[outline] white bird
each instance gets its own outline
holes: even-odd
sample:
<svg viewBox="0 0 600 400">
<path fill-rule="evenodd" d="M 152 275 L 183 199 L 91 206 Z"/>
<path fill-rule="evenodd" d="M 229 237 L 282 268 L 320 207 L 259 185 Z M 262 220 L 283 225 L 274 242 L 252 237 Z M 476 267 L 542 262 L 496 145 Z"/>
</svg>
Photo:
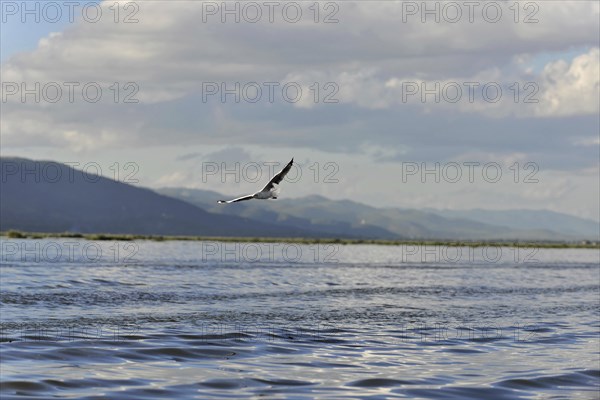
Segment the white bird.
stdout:
<svg viewBox="0 0 600 400">
<path fill-rule="evenodd" d="M 218 203 L 223 204 L 227 204 L 242 201 L 253 199 L 271 199 L 269 198 L 277 199 L 280 190 L 277 185 L 282 181 L 291 168 L 293 164 L 293 157 L 292 160 L 280 171 L 273 177 L 263 189 L 255 193 L 230 200 L 227 201 L 223 200 L 218 200 Z"/>
</svg>

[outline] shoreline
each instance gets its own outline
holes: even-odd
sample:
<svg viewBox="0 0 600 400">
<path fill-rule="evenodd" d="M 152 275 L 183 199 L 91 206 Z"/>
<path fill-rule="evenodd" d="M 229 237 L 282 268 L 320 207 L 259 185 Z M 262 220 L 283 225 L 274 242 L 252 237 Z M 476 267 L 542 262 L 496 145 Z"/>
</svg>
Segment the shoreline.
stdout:
<svg viewBox="0 0 600 400">
<path fill-rule="evenodd" d="M 466 240 L 402 240 L 368 239 L 315 238 L 298 238 L 244 237 L 179 236 L 127 234 L 95 233 L 49 232 L 27 232 L 11 230 L 0 232 L 0 237 L 15 239 L 73 238 L 108 241 L 133 241 L 138 240 L 161 241 L 209 241 L 255 243 L 276 243 L 280 242 L 302 244 L 340 244 L 344 245 L 363 244 L 394 246 L 403 245 L 422 245 L 460 247 L 479 247 L 488 246 L 552 248 L 600 249 L 600 242 L 586 241 L 571 242 L 561 241 L 547 241 L 483 240 L 476 241 Z"/>
</svg>

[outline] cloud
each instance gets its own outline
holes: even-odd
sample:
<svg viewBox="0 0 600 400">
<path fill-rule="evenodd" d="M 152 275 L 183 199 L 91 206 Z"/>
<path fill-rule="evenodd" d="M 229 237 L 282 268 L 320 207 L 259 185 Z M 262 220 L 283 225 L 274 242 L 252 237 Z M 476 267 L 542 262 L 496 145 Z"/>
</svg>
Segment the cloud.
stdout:
<svg viewBox="0 0 600 400">
<path fill-rule="evenodd" d="M 222 149 L 202 156 L 202 159 L 206 161 L 224 163 L 231 164 L 249 161 L 253 159 L 252 155 L 244 149 L 240 147 L 227 147 Z"/>
<path fill-rule="evenodd" d="M 305 2 L 302 19 L 295 24 L 283 20 L 279 8 L 273 21 L 221 23 L 221 15 L 205 16 L 202 2 L 147 2 L 139 2 L 138 24 L 114 23 L 110 17 L 94 24 L 81 20 L 62 31 L 42 39 L 35 50 L 15 54 L 2 64 L 2 148 L 50 148 L 79 153 L 130 150 L 133 157 L 144 152 L 154 152 L 152 159 L 161 158 L 165 145 L 178 147 L 169 158 L 191 165 L 209 157 L 217 161 L 248 160 L 259 156 L 277 161 L 280 149 L 323 152 L 333 159 L 347 157 L 361 161 L 357 171 L 368 171 L 374 162 L 388 164 L 406 161 L 446 161 L 473 158 L 504 163 L 534 161 L 544 170 L 578 171 L 597 165 L 598 99 L 599 2 L 517 2 L 520 13 L 515 24 L 514 2 L 494 2 L 503 7 L 503 17 L 496 23 L 487 22 L 477 7 L 472 24 L 464 18 L 454 24 L 442 13 L 439 23 L 429 19 L 423 24 L 421 13 L 407 15 L 406 4 L 422 6 L 424 2 L 337 2 L 336 23 L 321 23 L 329 10 L 320 9 L 319 24 Z M 5 82 L 25 84 L 28 89 L 54 82 L 63 88 L 62 100 L 54 103 L 8 94 Z M 433 101 L 434 95 L 406 95 L 406 83 L 452 89 L 455 83 L 464 90 L 461 102 Z M 263 91 L 259 102 L 235 101 L 235 95 L 207 95 L 207 84 L 216 83 L 219 90 L 255 82 Z M 479 88 L 473 102 L 469 102 L 464 82 L 497 83 L 504 93 L 499 102 L 485 101 Z M 369 174 L 349 177 L 330 192 L 350 194 L 372 180 Z M 295 103 L 281 97 L 284 84 L 297 82 L 304 95 Z M 103 94 L 99 102 L 87 102 L 81 90 L 85 84 L 99 85 Z M 156 180 L 173 184 L 198 177 L 189 177 L 169 171 Z M 277 82 L 274 101 L 268 101 L 266 82 Z M 68 101 L 67 82 L 77 82 L 74 101 Z M 533 11 L 527 5 L 534 4 L 536 23 L 523 21 Z M 523 98 L 534 91 L 538 103 L 524 103 Z M 108 16 L 114 1 L 100 3 Z M 514 101 L 514 83 L 519 83 L 519 101 Z M 440 10 L 454 2 L 439 2 Z M 439 192 L 422 197 L 440 198 Z M 338 102 L 325 102 L 328 95 Z M 395 197 L 391 188 L 385 196 Z M 530 81 L 538 86 L 523 87 Z M 376 180 L 374 190 L 383 185 Z"/>
<path fill-rule="evenodd" d="M 192 153 L 188 153 L 177 156 L 176 159 L 178 161 L 186 161 L 194 159 L 196 159 L 202 156 L 202 154 L 198 152 L 194 152 Z"/>
<path fill-rule="evenodd" d="M 323 71 L 342 80 L 368 80 L 376 70 L 383 76 L 404 76 L 404 71 L 417 71 L 416 78 L 470 76 L 501 65 L 516 55 L 551 50 L 560 51 L 569 46 L 598 45 L 593 33 L 598 29 L 598 5 L 593 2 L 570 2 L 568 6 L 555 2 L 540 5 L 538 24 L 514 23 L 509 13 L 497 23 L 486 22 L 478 11 L 474 24 L 464 20 L 454 23 L 432 21 L 421 23 L 419 16 L 411 16 L 402 23 L 406 13 L 399 3 L 373 2 L 339 2 L 338 24 L 314 23 L 307 8 L 300 23 L 289 23 L 278 16 L 273 24 L 263 19 L 258 23 L 221 23 L 219 15 L 206 19 L 202 3 L 180 3 L 144 2 L 140 4 L 139 24 L 116 24 L 109 18 L 93 24 L 82 21 L 66 30 L 42 39 L 36 51 L 14 55 L 3 66 L 4 79 L 8 81 L 59 81 L 97 82 L 108 85 L 117 80 L 138 82 L 140 86 L 139 99 L 147 104 L 166 102 L 196 93 L 206 81 L 284 81 L 284 77 L 292 79 L 307 70 Z M 109 15 L 113 2 L 103 2 L 104 11 Z"/>
<path fill-rule="evenodd" d="M 576 146 L 581 146 L 585 147 L 596 146 L 600 145 L 600 139 L 599 135 L 594 137 L 590 137 L 580 138 L 574 141 L 573 144 Z"/>
<path fill-rule="evenodd" d="M 575 58 L 570 64 L 563 60 L 554 61 L 545 66 L 540 77 L 543 90 L 540 96 L 539 106 L 536 111 L 536 115 L 557 117 L 587 114 L 598 114 L 600 107 L 600 54 L 599 47 L 594 47 L 588 52 Z"/>
<path fill-rule="evenodd" d="M 157 187 L 181 187 L 188 186 L 193 179 L 191 174 L 187 171 L 177 171 L 161 176 L 153 182 L 152 186 Z"/>
</svg>

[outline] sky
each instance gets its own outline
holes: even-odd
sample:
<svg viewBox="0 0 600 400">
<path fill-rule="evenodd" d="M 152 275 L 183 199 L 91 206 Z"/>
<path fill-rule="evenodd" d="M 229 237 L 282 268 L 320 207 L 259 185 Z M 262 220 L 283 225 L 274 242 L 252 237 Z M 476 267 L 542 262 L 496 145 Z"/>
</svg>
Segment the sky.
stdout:
<svg viewBox="0 0 600 400">
<path fill-rule="evenodd" d="M 259 189 L 273 171 L 294 157 L 297 167 L 282 186 L 282 196 L 293 198 L 316 194 L 336 199 L 349 199 L 380 207 L 459 209 L 545 209 L 600 220 L 600 42 L 600 4 L 596 1 L 360 1 L 214 2 L 186 1 L 26 2 L 1 0 L 1 155 L 60 161 L 129 183 L 152 188 L 175 186 L 212 190 L 233 196 Z"/>
</svg>

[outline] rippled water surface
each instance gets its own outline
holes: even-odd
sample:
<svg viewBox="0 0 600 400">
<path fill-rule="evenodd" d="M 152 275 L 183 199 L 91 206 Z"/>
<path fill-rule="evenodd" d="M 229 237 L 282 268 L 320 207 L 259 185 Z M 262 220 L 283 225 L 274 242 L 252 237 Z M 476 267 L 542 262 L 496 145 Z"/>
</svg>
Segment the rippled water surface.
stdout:
<svg viewBox="0 0 600 400">
<path fill-rule="evenodd" d="M 530 398 L 599 399 L 600 383 L 600 275 L 598 250 L 499 248 L 453 248 L 426 246 L 314 245 L 254 244 L 203 242 L 93 242 L 75 239 L 21 240 L 3 238 L 0 282 L 1 398 L 241 398 L 245 397 L 284 398 L 380 398 L 505 399 Z"/>
</svg>

